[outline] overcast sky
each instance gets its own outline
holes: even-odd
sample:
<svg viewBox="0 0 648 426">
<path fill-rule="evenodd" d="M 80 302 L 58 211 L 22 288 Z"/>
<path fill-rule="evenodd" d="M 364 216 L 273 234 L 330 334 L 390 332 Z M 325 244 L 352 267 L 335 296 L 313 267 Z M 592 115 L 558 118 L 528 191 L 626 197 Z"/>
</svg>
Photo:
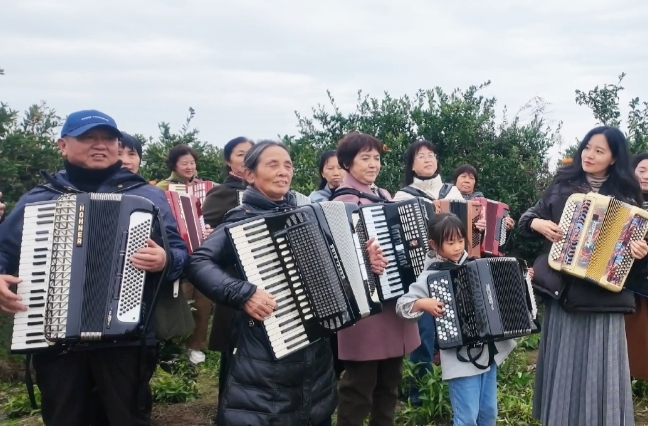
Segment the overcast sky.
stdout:
<svg viewBox="0 0 648 426">
<path fill-rule="evenodd" d="M 256 139 L 296 133 L 295 110 L 307 114 L 313 106 L 327 101 L 325 90 L 329 89 L 344 112 L 354 109 L 357 89 L 379 97 L 384 90 L 395 96 L 415 93 L 417 89 L 440 86 L 447 91 L 491 80 L 493 85 L 484 93 L 498 97 L 498 111 L 506 105 L 512 113 L 536 95 L 550 103 L 547 118 L 553 122 L 564 121 L 563 138 L 569 142 L 584 135 L 595 123 L 589 110 L 574 103 L 574 89 L 592 89 L 596 84 L 613 83 L 622 71 L 626 71 L 624 106 L 632 95 L 648 100 L 648 0 L 452 0 L 330 0 L 324 1 L 270 0 L 186 0 L 78 1 L 67 0 L 0 0 L 0 66 L 7 74 L 0 78 L 0 100 L 19 110 L 43 99 L 63 115 L 78 109 L 97 108 L 113 116 L 123 131 L 157 136 L 157 122 L 166 121 L 179 130 L 190 106 L 196 110 L 195 124 L 203 139 L 219 145 L 240 134 Z"/>
</svg>

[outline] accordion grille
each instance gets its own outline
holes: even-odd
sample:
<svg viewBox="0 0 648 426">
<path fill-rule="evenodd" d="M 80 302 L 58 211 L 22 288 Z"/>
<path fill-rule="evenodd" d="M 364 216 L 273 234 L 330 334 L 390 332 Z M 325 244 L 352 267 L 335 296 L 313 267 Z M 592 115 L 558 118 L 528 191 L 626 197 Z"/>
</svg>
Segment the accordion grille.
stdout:
<svg viewBox="0 0 648 426">
<path fill-rule="evenodd" d="M 480 317 L 476 314 L 475 305 L 475 297 L 472 282 L 479 284 L 479 276 L 471 276 L 473 271 L 469 268 L 458 268 L 455 280 L 455 294 L 457 309 L 457 313 L 462 332 L 464 336 L 471 339 L 480 337 L 480 331 L 484 329 L 484 325 Z"/>
<path fill-rule="evenodd" d="M 524 278 L 518 262 L 507 259 L 489 259 L 489 267 L 500 313 L 500 319 L 502 324 L 502 328 L 505 336 L 516 336 L 522 334 L 526 334 L 531 332 L 531 326 L 527 304 L 527 297 L 524 287 L 519 285 L 520 281 Z"/>
<path fill-rule="evenodd" d="M 46 339 L 51 341 L 57 339 L 66 337 L 66 325 L 69 300 L 72 260 L 76 219 L 76 195 L 64 195 L 57 200 L 54 216 L 54 226 L 49 284 L 45 316 L 45 323 L 44 330 Z"/>
<path fill-rule="evenodd" d="M 106 312 L 106 303 L 111 286 L 111 274 L 106 271 L 106 257 L 112 255 L 119 221 L 120 203 L 110 199 L 97 199 L 93 197 L 90 202 L 90 213 L 87 217 L 85 228 L 93 234 L 93 238 L 87 238 L 85 277 L 85 282 L 94 284 L 84 286 L 83 305 L 81 323 L 81 328 L 84 333 L 91 333 L 102 332 Z"/>
<path fill-rule="evenodd" d="M 302 277 L 302 282 L 308 282 L 307 290 L 311 300 L 311 306 L 315 314 L 320 320 L 323 326 L 329 328 L 336 328 L 351 320 L 347 311 L 345 298 L 341 291 L 335 291 L 331 284 L 339 281 L 335 265 L 328 253 L 329 249 L 320 235 L 321 231 L 316 223 L 307 223 L 303 225 L 289 228 L 286 234 L 288 242 L 297 265 L 301 265 L 299 271 Z"/>
</svg>

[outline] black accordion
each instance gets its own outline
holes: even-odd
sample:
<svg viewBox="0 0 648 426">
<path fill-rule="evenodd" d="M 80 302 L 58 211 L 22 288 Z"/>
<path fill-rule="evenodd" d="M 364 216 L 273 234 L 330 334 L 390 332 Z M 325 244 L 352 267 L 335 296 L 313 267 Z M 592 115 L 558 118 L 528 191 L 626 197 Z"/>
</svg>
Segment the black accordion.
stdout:
<svg viewBox="0 0 648 426">
<path fill-rule="evenodd" d="M 159 284 L 165 277 L 165 272 L 154 274 L 135 268 L 128 259 L 139 249 L 145 246 L 148 237 L 169 251 L 165 231 L 159 217 L 158 209 L 146 198 L 132 195 L 91 193 L 62 195 L 58 200 L 33 203 L 25 205 L 19 273 L 22 282 L 18 286 L 18 292 L 29 310 L 15 314 L 11 348 L 13 353 L 28 353 L 37 352 L 57 343 L 71 346 L 79 343 L 135 339 L 144 335 L 148 318 L 151 314 Z"/>
<path fill-rule="evenodd" d="M 430 297 L 445 303 L 445 310 L 442 316 L 435 319 L 436 331 L 436 346 L 440 349 L 447 349 L 470 345 L 475 345 L 525 336 L 540 331 L 535 319 L 535 302 L 531 285 L 520 263 L 514 258 L 496 258 L 476 259 L 450 270 L 434 271 L 427 276 Z"/>
<path fill-rule="evenodd" d="M 365 263 L 366 256 L 364 248 L 353 234 L 350 221 L 350 211 L 357 208 L 355 204 L 339 202 L 325 202 L 302 206 L 289 211 L 272 213 L 225 226 L 237 259 L 237 268 L 241 277 L 274 295 L 277 303 L 277 309 L 270 318 L 263 322 L 275 358 L 279 359 L 331 335 L 335 331 L 351 326 L 360 319 L 381 311 L 381 305 L 375 294 L 371 296 L 367 283 L 370 268 Z"/>
<path fill-rule="evenodd" d="M 355 229 L 362 245 L 372 237 L 377 241 L 388 261 L 388 263 L 383 274 L 377 277 L 372 274 L 369 278 L 371 287 L 377 287 L 380 301 L 387 301 L 396 299 L 408 291 L 410 285 L 415 282 L 419 275 L 423 272 L 426 255 L 430 250 L 427 233 L 428 222 L 435 213 L 434 203 L 423 198 L 414 198 L 409 200 L 379 204 L 369 204 L 360 206 L 354 222 Z"/>
</svg>

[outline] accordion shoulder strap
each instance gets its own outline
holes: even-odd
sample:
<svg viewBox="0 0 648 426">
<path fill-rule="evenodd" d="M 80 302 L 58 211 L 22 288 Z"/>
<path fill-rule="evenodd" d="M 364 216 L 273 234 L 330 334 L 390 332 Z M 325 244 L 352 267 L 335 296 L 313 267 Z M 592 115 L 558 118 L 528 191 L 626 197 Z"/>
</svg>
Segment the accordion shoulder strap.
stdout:
<svg viewBox="0 0 648 426">
<path fill-rule="evenodd" d="M 363 198 L 376 203 L 380 203 L 391 202 L 384 197 L 380 197 L 376 195 L 363 192 L 353 188 L 342 188 L 335 191 L 332 195 L 330 199 L 332 200 L 337 197 L 343 195 L 353 195 L 359 198 Z"/>
<path fill-rule="evenodd" d="M 400 192 L 401 191 L 416 197 L 420 197 L 432 200 L 434 202 L 435 198 L 427 194 L 423 191 L 409 185 L 400 189 Z"/>
<path fill-rule="evenodd" d="M 458 347 L 456 355 L 458 360 L 462 362 L 468 362 L 472 363 L 475 367 L 481 370 L 487 370 L 494 361 L 495 356 L 498 352 L 494 342 L 489 342 L 485 344 L 473 345 L 468 345 L 467 350 L 468 359 L 465 358 L 460 352 L 461 347 Z M 488 350 L 488 362 L 484 365 L 477 362 L 482 355 L 485 348 Z M 479 347 L 480 350 L 475 357 L 471 350 Z"/>
<path fill-rule="evenodd" d="M 449 193 L 454 185 L 449 183 L 444 183 L 441 188 L 439 192 L 439 199 L 444 199 Z"/>
</svg>

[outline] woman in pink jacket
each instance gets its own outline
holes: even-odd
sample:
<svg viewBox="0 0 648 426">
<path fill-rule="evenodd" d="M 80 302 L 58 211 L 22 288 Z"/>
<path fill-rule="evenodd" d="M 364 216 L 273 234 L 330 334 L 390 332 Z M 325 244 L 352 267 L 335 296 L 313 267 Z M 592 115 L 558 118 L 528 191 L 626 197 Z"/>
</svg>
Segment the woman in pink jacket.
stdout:
<svg viewBox="0 0 648 426">
<path fill-rule="evenodd" d="M 392 426 L 394 421 L 394 415 L 402 373 L 402 359 L 420 345 L 420 341 L 417 324 L 405 321 L 396 315 L 394 300 L 383 304 L 382 313 L 361 320 L 354 326 L 337 332 L 339 359 L 344 362 L 345 370 L 339 385 L 339 398 L 337 422 L 338 426 L 362 426 L 365 418 L 370 414 L 370 426 Z M 365 204 L 376 202 L 378 198 L 387 201 L 392 199 L 387 191 L 376 186 L 375 181 L 381 168 L 380 155 L 384 147 L 381 141 L 369 135 L 357 132 L 348 134 L 338 142 L 337 155 L 341 167 L 347 171 L 342 184 L 336 191 L 335 200 Z M 345 187 L 354 191 L 344 191 Z"/>
</svg>

